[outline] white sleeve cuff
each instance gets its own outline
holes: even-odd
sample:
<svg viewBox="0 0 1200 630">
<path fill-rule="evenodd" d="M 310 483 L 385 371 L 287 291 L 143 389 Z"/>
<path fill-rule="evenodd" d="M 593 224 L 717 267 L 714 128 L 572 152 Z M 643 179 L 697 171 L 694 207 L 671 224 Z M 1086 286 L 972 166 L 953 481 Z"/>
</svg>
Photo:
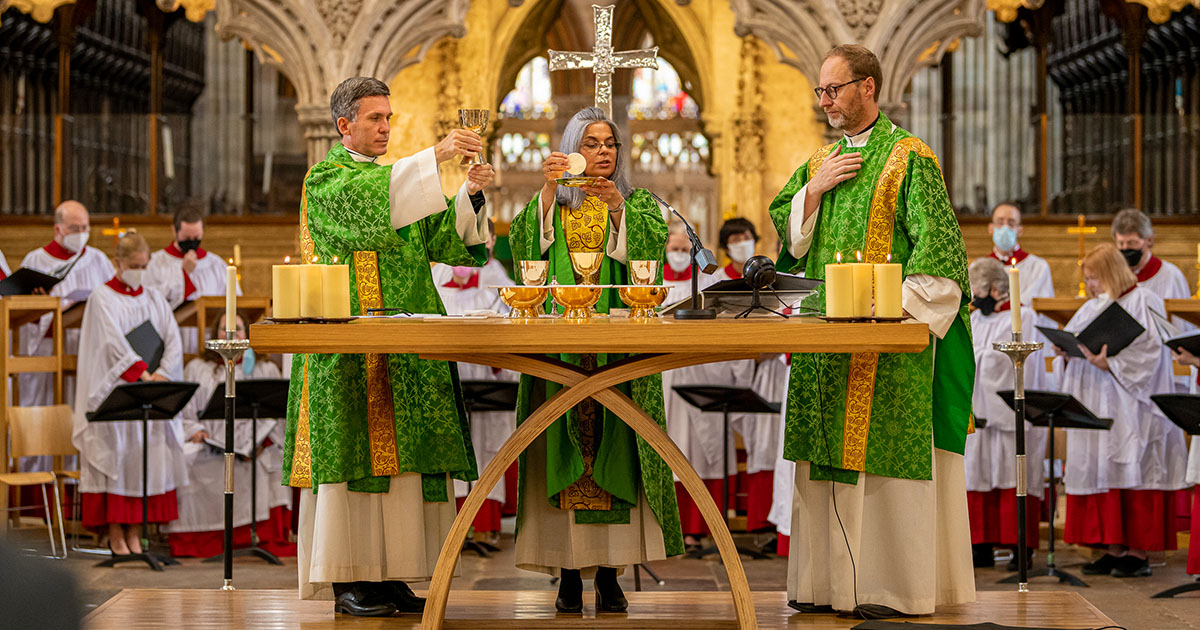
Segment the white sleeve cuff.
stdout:
<svg viewBox="0 0 1200 630">
<path fill-rule="evenodd" d="M 807 191 L 807 183 L 792 198 L 789 216 L 786 228 L 789 254 L 798 259 L 806 255 L 811 245 L 817 218 L 820 212 L 819 207 L 807 220 L 803 220 L 805 202 Z"/>
<path fill-rule="evenodd" d="M 537 213 L 537 218 L 539 229 L 540 254 L 545 254 L 554 242 L 554 234 L 553 221 L 545 222 L 543 220 L 546 215 L 546 210 L 542 204 L 542 193 L 540 190 L 538 194 Z M 551 208 L 554 202 L 552 200 Z"/>
<path fill-rule="evenodd" d="M 446 202 L 442 193 L 438 167 L 433 146 L 411 156 L 403 158 L 392 165 L 391 175 L 389 183 L 389 201 L 391 226 L 395 229 L 400 229 L 446 209 Z"/>
<path fill-rule="evenodd" d="M 906 277 L 902 286 L 902 302 L 904 310 L 918 320 L 927 324 L 931 332 L 939 338 L 943 338 L 958 315 L 962 294 L 961 290 L 956 283 L 947 278 L 923 274 L 915 274 Z"/>
<path fill-rule="evenodd" d="M 455 223 L 457 233 L 467 247 L 486 243 L 489 237 L 487 221 L 489 210 L 487 204 L 476 214 L 465 182 L 460 188 L 455 198 Z"/>
<path fill-rule="evenodd" d="M 620 263 L 624 264 L 628 263 L 626 219 L 628 210 L 623 210 L 621 220 L 619 224 L 612 223 L 612 213 L 609 214 L 609 218 L 610 232 L 609 237 L 606 241 L 606 255 Z"/>
</svg>

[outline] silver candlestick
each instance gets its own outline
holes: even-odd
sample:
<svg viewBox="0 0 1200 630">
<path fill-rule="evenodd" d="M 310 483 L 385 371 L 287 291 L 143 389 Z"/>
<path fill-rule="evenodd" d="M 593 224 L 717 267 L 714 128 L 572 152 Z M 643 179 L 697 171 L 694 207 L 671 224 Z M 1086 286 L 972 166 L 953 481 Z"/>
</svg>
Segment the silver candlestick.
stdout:
<svg viewBox="0 0 1200 630">
<path fill-rule="evenodd" d="M 1018 592 L 1028 592 L 1028 568 L 1026 519 L 1027 497 L 1027 478 L 1025 432 L 1025 405 L 1024 364 L 1027 357 L 1043 347 L 1042 342 L 1023 342 L 1021 332 L 1013 332 L 1013 341 L 993 343 L 993 349 L 1008 355 L 1014 366 L 1014 407 L 1016 434 L 1016 486 L 1018 531 L 1017 554 L 1018 576 Z"/>
<path fill-rule="evenodd" d="M 224 452 L 225 476 L 224 497 L 224 578 L 221 590 L 235 590 L 232 584 L 233 550 L 233 514 L 235 453 L 233 449 L 234 441 L 235 395 L 235 365 L 250 346 L 249 339 L 236 339 L 236 332 L 226 331 L 224 339 L 210 339 L 205 342 L 206 348 L 219 354 L 225 361 L 226 373 L 225 396 L 225 429 Z"/>
</svg>

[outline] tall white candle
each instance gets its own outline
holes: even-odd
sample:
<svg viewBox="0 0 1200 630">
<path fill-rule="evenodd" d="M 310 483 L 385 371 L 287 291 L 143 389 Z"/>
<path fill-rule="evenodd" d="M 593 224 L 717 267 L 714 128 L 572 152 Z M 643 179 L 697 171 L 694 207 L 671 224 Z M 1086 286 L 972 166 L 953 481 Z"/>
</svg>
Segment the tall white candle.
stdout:
<svg viewBox="0 0 1200 630">
<path fill-rule="evenodd" d="M 236 288 L 237 284 L 236 275 L 237 270 L 235 266 L 230 265 L 226 267 L 226 323 L 225 330 L 228 332 L 236 331 L 237 322 L 236 319 Z"/>
<path fill-rule="evenodd" d="M 1022 333 L 1019 270 L 1014 266 L 1010 266 L 1008 270 L 1011 318 L 1011 326 L 1013 334 L 1018 334 Z"/>
</svg>

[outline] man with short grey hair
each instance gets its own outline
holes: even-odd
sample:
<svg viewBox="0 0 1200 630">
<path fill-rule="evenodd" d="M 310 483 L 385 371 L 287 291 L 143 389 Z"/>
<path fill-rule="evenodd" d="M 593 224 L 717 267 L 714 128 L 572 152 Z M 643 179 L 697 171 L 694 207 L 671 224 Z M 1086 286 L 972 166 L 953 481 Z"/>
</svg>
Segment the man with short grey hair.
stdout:
<svg viewBox="0 0 1200 630">
<path fill-rule="evenodd" d="M 1119 212 L 1114 218 L 1112 225 L 1112 235 L 1117 247 L 1134 272 L 1140 285 L 1165 299 L 1185 299 L 1191 296 L 1186 278 L 1178 267 L 1153 255 L 1154 233 L 1150 218 L 1137 209 L 1127 208 Z"/>
<path fill-rule="evenodd" d="M 283 471 L 286 485 L 301 488 L 298 558 L 299 593 L 303 599 L 335 599 L 334 611 L 359 616 L 387 616 L 396 612 L 420 614 L 425 604 L 405 582 L 429 581 L 444 538 L 455 518 L 452 479 L 470 481 L 478 475 L 458 381 L 449 362 L 420 360 L 415 354 L 300 354 L 293 356 Z M 483 150 L 478 134 L 456 129 L 435 145 L 387 166 L 375 162 L 387 151 L 392 113 L 387 85 L 373 78 L 357 77 L 344 81 L 330 96 L 331 117 L 342 139 L 305 177 L 300 214 L 300 241 L 305 262 L 348 264 L 352 316 L 383 308 L 410 313 L 446 314 L 431 275 L 430 262 L 477 267 L 484 265 L 490 232 L 483 190 L 494 178 L 491 165 L 472 165 L 454 199 L 443 196 L 438 165 L 456 157 L 473 157 Z"/>
</svg>

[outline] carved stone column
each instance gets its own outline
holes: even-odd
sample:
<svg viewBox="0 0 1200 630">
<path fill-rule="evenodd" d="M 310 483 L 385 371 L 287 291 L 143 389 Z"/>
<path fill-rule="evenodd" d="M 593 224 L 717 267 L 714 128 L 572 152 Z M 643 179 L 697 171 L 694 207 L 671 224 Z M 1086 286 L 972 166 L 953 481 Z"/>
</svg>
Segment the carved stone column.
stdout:
<svg viewBox="0 0 1200 630">
<path fill-rule="evenodd" d="M 762 105 L 763 98 L 761 69 L 764 61 L 759 39 L 753 37 L 744 37 L 741 44 L 736 113 L 731 121 L 733 144 L 734 200 L 737 205 L 736 212 L 732 207 L 729 213 L 750 219 L 764 236 L 773 232 L 767 229 L 770 223 L 766 205 L 763 201 L 763 170 L 765 162 L 765 118 Z"/>
<path fill-rule="evenodd" d="M 323 160 L 335 142 L 339 141 L 340 137 L 330 117 L 330 110 L 328 104 L 308 104 L 296 106 L 300 125 L 304 138 L 306 152 L 310 165 Z"/>
</svg>

